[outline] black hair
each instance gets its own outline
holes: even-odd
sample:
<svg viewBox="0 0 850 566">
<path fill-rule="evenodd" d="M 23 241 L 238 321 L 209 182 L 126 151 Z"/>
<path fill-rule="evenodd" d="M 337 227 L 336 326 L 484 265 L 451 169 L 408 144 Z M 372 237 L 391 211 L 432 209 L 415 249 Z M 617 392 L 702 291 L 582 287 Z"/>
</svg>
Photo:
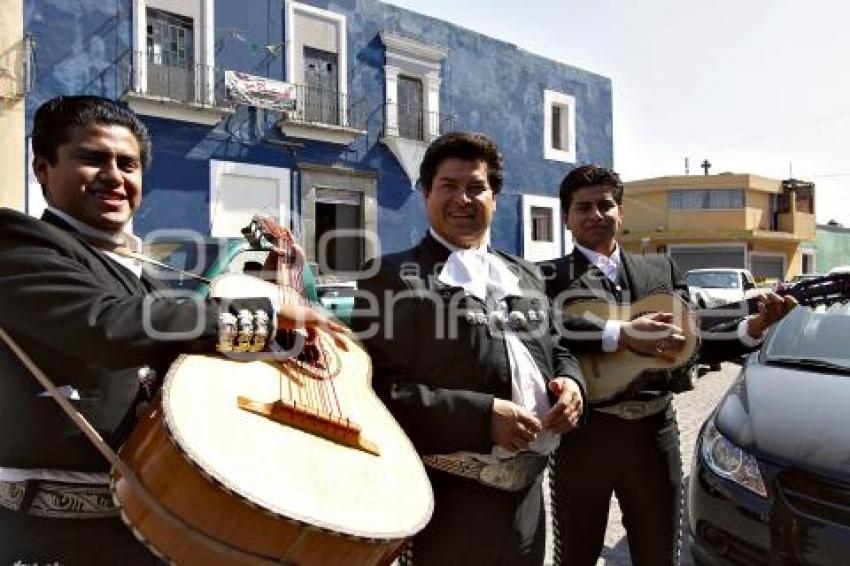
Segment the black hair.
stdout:
<svg viewBox="0 0 850 566">
<path fill-rule="evenodd" d="M 494 194 L 501 190 L 503 179 L 503 158 L 494 141 L 483 133 L 452 132 L 443 135 L 430 144 L 426 151 L 420 167 L 419 184 L 423 190 L 430 190 L 433 181 L 440 163 L 447 159 L 455 158 L 472 161 L 480 160 L 485 162 L 488 167 L 488 183 Z"/>
</svg>

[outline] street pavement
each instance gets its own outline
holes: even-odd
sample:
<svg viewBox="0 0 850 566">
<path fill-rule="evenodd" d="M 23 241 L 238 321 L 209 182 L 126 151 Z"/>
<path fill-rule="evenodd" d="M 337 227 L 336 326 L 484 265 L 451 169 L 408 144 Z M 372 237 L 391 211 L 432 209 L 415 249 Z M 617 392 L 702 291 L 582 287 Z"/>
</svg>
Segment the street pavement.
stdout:
<svg viewBox="0 0 850 566">
<path fill-rule="evenodd" d="M 707 373 L 698 379 L 695 390 L 675 396 L 674 404 L 676 408 L 679 427 L 686 495 L 695 442 L 702 424 L 740 372 L 740 366 L 732 363 L 723 363 L 720 371 Z M 616 498 L 612 498 L 603 552 L 596 566 L 631 566 L 627 538 L 621 521 L 622 517 Z M 681 556 L 681 566 L 693 566 L 688 546 L 683 546 Z M 551 564 L 551 547 L 547 548 L 546 564 Z M 548 508 L 548 493 L 544 493 Z M 683 518 L 688 517 L 685 511 Z"/>
</svg>

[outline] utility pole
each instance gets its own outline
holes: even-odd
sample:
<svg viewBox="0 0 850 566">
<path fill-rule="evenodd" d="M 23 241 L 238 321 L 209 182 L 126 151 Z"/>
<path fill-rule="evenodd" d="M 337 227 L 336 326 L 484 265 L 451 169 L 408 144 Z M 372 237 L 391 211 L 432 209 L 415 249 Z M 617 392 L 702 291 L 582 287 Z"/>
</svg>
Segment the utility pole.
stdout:
<svg viewBox="0 0 850 566">
<path fill-rule="evenodd" d="M 705 160 L 701 163 L 701 168 L 703 168 L 706 176 L 709 175 L 709 170 L 712 165 L 707 159 L 703 159 Z"/>
</svg>

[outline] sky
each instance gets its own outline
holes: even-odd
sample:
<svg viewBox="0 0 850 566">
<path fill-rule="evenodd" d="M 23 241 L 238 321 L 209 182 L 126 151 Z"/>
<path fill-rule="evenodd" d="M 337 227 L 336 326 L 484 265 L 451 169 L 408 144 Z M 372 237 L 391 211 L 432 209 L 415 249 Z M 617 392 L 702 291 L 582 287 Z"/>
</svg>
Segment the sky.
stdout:
<svg viewBox="0 0 850 566">
<path fill-rule="evenodd" d="M 712 164 L 711 173 L 749 173 L 779 179 L 793 177 L 815 182 L 817 223 L 835 220 L 850 228 L 850 31 L 850 1 L 832 0 L 523 0 L 386 0 L 391 3 L 515 44 L 520 48 L 611 78 L 613 94 L 614 166 L 624 180 L 684 174 L 686 156 L 690 163 L 690 174 L 702 174 L 699 164 L 706 158 Z"/>
</svg>

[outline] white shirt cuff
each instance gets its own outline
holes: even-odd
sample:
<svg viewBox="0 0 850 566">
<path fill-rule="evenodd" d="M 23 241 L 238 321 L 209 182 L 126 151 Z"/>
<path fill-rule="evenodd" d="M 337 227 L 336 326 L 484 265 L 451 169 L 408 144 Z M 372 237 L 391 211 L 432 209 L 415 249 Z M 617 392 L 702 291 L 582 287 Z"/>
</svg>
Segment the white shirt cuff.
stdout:
<svg viewBox="0 0 850 566">
<path fill-rule="evenodd" d="M 762 333 L 761 337 L 757 338 L 753 338 L 748 331 L 748 319 L 746 318 L 740 322 L 737 328 L 737 335 L 742 344 L 747 347 L 752 348 L 759 345 L 765 340 L 766 332 Z"/>
<path fill-rule="evenodd" d="M 602 351 L 607 353 L 614 352 L 618 349 L 620 332 L 621 332 L 622 321 L 616 320 L 607 320 L 602 335 Z"/>
</svg>

